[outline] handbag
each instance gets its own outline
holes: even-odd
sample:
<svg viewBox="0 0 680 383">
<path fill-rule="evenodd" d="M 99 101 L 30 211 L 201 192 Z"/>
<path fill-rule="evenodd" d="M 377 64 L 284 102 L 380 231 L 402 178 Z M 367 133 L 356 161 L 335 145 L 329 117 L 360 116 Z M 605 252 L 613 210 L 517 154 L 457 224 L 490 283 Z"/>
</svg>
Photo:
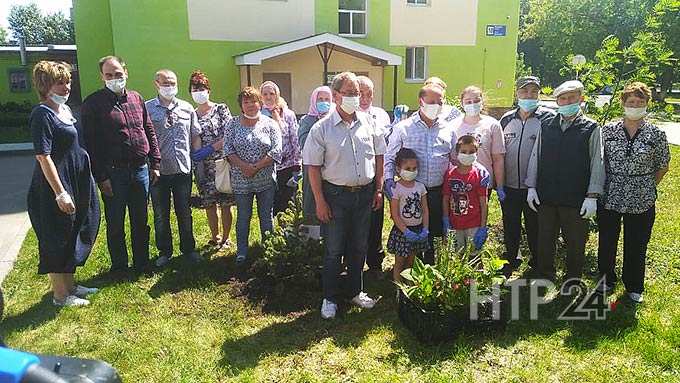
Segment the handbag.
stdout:
<svg viewBox="0 0 680 383">
<path fill-rule="evenodd" d="M 230 176 L 230 167 L 229 162 L 225 159 L 219 159 L 215 161 L 215 183 L 216 189 L 220 192 L 228 194 L 232 194 L 232 190 Z"/>
</svg>

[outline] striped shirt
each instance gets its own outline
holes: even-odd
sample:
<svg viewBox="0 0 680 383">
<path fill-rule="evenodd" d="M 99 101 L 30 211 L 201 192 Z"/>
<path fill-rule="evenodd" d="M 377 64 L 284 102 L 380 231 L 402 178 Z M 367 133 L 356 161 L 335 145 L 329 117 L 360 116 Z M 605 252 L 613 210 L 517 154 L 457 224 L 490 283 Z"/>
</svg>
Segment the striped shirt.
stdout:
<svg viewBox="0 0 680 383">
<path fill-rule="evenodd" d="M 415 152 L 418 160 L 418 172 L 416 180 L 422 183 L 428 188 L 438 187 L 442 185 L 447 170 L 450 162 L 450 154 L 454 149 L 457 140 L 451 116 L 443 117 L 442 113 L 432 126 L 428 128 L 421 118 L 418 111 L 407 119 L 400 122 L 394 127 L 389 139 L 389 144 L 385 158 L 385 179 L 393 179 L 396 174 L 396 167 L 395 160 L 397 152 L 402 148 L 409 148 Z"/>
</svg>

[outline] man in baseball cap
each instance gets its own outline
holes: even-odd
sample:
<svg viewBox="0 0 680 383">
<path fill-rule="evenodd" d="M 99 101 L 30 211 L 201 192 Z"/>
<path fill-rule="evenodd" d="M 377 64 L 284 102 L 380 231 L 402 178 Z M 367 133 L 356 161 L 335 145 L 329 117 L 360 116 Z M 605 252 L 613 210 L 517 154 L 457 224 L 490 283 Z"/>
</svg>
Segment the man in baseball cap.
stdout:
<svg viewBox="0 0 680 383">
<path fill-rule="evenodd" d="M 531 208 L 538 211 L 538 243 L 536 268 L 540 276 L 554 280 L 555 272 L 554 266 L 555 246 L 557 236 L 561 231 L 567 247 L 566 266 L 566 281 L 573 283 L 573 278 L 580 278 L 585 258 L 585 246 L 588 236 L 588 220 L 596 215 L 597 199 L 603 190 L 604 180 L 604 167 L 601 148 L 601 132 L 598 123 L 583 115 L 580 106 L 584 99 L 583 93 L 584 85 L 579 81 L 571 80 L 565 82 L 555 89 L 553 94 L 559 107 L 558 114 L 543 121 L 529 163 L 526 182 L 527 188 L 527 202 Z"/>
</svg>

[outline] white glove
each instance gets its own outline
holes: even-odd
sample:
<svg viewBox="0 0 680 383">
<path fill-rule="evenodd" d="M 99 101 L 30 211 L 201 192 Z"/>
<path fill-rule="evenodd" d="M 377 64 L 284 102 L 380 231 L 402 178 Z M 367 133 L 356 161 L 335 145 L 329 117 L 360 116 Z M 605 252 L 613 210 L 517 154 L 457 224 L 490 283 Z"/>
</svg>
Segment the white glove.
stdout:
<svg viewBox="0 0 680 383">
<path fill-rule="evenodd" d="M 537 208 L 539 204 L 540 206 L 540 201 L 537 192 L 535 188 L 530 188 L 528 189 L 527 198 L 527 202 L 530 208 L 536 212 L 537 212 Z"/>
<path fill-rule="evenodd" d="M 585 198 L 580 211 L 580 215 L 585 219 L 589 219 L 595 216 L 597 211 L 597 198 L 592 198 L 589 197 Z"/>
<path fill-rule="evenodd" d="M 57 195 L 55 199 L 61 211 L 65 213 L 70 215 L 75 213 L 75 206 L 71 197 L 68 192 L 65 191 L 58 195 Z"/>
</svg>

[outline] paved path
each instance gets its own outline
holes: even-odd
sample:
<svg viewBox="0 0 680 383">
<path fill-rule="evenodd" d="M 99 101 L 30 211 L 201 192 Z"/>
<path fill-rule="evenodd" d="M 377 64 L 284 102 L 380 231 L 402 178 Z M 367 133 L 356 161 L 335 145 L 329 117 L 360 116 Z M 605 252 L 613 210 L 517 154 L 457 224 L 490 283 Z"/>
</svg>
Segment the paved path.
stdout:
<svg viewBox="0 0 680 383">
<path fill-rule="evenodd" d="M 656 125 L 666 132 L 667 138 L 669 143 L 676 145 L 680 145 L 680 123 L 675 122 L 657 122 Z"/>
<path fill-rule="evenodd" d="M 12 268 L 27 232 L 30 227 L 30 223 L 26 209 L 26 196 L 32 175 L 35 160 L 31 152 L 24 153 L 0 154 L 0 203 L 0 284 Z"/>
</svg>

